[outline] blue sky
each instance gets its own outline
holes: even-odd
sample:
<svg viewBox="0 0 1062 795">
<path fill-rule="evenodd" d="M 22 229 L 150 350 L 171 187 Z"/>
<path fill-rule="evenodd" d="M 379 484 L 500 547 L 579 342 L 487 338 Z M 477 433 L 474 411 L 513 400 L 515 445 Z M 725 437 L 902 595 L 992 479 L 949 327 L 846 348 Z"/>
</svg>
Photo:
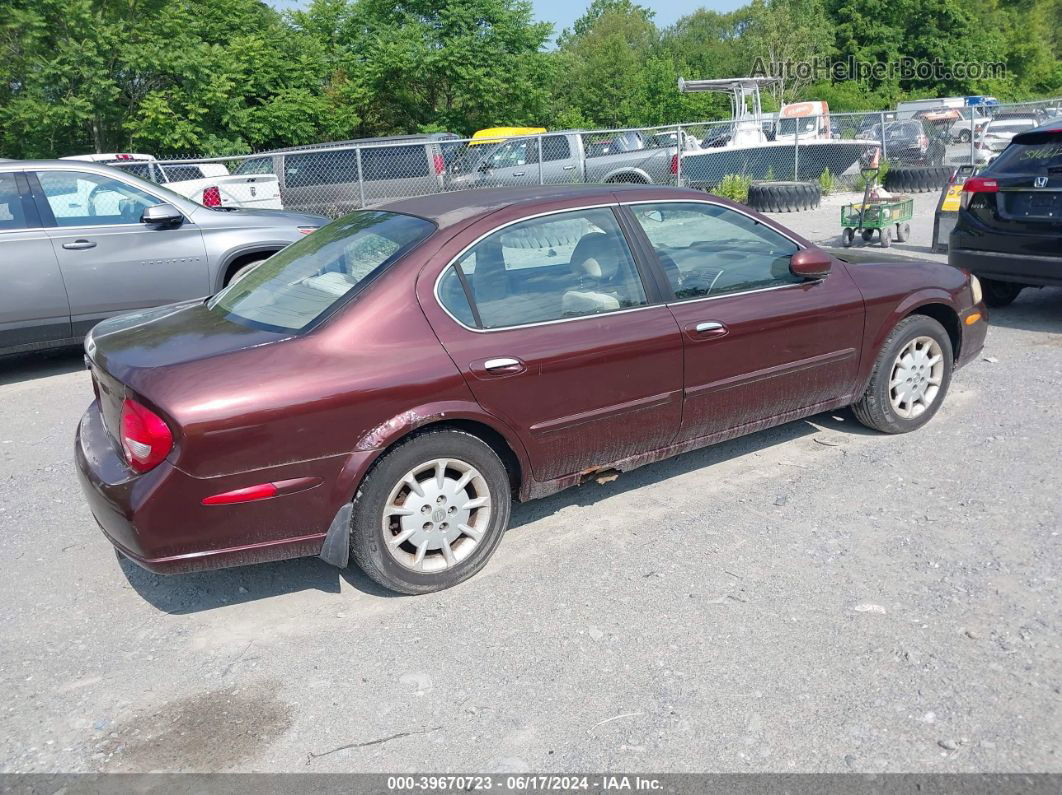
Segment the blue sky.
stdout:
<svg viewBox="0 0 1062 795">
<path fill-rule="evenodd" d="M 667 0 L 641 0 L 641 4 L 655 10 L 655 22 L 662 27 L 672 24 L 681 17 L 701 7 L 706 7 L 720 11 L 728 11 L 746 4 L 749 0 Z M 589 0 L 532 0 L 538 20 L 553 22 L 557 33 L 569 26 L 580 16 L 589 4 Z M 308 5 L 309 0 L 268 0 L 274 7 L 284 9 Z"/>
</svg>

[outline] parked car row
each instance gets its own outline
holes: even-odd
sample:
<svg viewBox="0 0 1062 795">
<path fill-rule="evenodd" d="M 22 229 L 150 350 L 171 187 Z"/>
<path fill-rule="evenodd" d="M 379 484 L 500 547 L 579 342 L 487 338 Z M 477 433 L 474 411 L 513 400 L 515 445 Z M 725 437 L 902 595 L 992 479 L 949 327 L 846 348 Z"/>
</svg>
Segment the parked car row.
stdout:
<svg viewBox="0 0 1062 795">
<path fill-rule="evenodd" d="M 637 131 L 626 131 L 607 136 L 589 136 L 578 131 L 561 131 L 536 135 L 511 135 L 512 128 L 495 128 L 467 145 L 451 133 L 361 139 L 306 148 L 279 150 L 249 158 L 236 169 L 236 175 L 275 174 L 287 209 L 338 216 L 357 208 L 394 199 L 446 191 L 495 186 L 591 182 L 668 183 L 676 167 L 676 132 L 647 138 Z M 688 149 L 699 145 L 694 139 L 683 136 L 683 146 Z"/>
</svg>

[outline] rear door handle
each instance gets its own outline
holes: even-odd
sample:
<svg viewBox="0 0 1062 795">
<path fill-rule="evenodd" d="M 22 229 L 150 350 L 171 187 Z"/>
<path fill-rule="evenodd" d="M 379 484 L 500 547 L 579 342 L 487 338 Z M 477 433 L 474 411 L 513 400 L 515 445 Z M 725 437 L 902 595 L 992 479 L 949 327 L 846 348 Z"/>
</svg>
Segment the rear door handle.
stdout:
<svg viewBox="0 0 1062 795">
<path fill-rule="evenodd" d="M 567 171 L 572 171 L 576 169 L 575 165 L 570 165 L 562 167 L 562 170 Z"/>
<path fill-rule="evenodd" d="M 724 330 L 724 326 L 722 323 L 714 321 L 707 321 L 696 324 L 695 329 L 696 333 L 706 333 L 716 331 Z"/>
<path fill-rule="evenodd" d="M 516 177 L 524 176 L 526 173 L 525 171 L 521 171 L 519 172 L 513 172 L 513 176 Z"/>
<path fill-rule="evenodd" d="M 82 250 L 94 248 L 97 244 L 95 242 L 83 239 L 79 239 L 72 242 L 62 244 L 62 248 L 69 250 Z"/>
</svg>

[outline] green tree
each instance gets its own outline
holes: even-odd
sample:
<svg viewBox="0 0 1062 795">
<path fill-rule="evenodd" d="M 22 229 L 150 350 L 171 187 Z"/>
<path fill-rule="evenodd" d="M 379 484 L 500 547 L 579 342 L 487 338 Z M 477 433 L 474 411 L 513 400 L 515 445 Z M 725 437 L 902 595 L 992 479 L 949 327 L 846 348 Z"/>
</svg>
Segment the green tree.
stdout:
<svg viewBox="0 0 1062 795">
<path fill-rule="evenodd" d="M 548 105 L 549 61 L 543 48 L 552 31 L 551 24 L 533 22 L 530 3 L 523 0 L 406 0 L 397 3 L 384 0 L 361 0 L 355 3 L 342 35 L 345 65 L 362 79 L 368 91 L 364 131 L 395 133 L 437 128 L 465 133 L 496 124 L 542 124 Z"/>
</svg>

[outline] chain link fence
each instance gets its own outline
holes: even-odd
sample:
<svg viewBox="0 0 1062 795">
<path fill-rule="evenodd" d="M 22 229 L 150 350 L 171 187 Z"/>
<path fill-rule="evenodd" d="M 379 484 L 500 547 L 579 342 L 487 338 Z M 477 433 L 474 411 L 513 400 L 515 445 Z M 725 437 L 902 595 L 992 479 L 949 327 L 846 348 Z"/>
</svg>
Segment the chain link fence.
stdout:
<svg viewBox="0 0 1062 795">
<path fill-rule="evenodd" d="M 403 198 L 452 191 L 510 186 L 592 183 L 632 183 L 680 185 L 730 194 L 730 186 L 765 180 L 818 182 L 825 192 L 862 189 L 869 169 L 915 169 L 927 175 L 927 184 L 942 184 L 953 169 L 962 164 L 984 165 L 1002 149 L 1016 132 L 1062 117 L 1062 97 L 1026 103 L 900 113 L 896 111 L 839 113 L 779 119 L 776 113 L 738 120 L 697 122 L 657 127 L 546 132 L 541 134 L 469 139 L 446 133 L 391 137 L 287 148 L 241 156 L 167 159 L 150 169 L 150 180 L 171 183 L 180 193 L 180 182 L 198 179 L 191 197 L 208 204 L 226 204 L 226 197 L 238 197 L 240 204 L 267 206 L 337 217 L 353 210 Z M 200 185 L 205 178 L 225 179 L 226 172 L 232 176 L 225 190 Z"/>
</svg>

